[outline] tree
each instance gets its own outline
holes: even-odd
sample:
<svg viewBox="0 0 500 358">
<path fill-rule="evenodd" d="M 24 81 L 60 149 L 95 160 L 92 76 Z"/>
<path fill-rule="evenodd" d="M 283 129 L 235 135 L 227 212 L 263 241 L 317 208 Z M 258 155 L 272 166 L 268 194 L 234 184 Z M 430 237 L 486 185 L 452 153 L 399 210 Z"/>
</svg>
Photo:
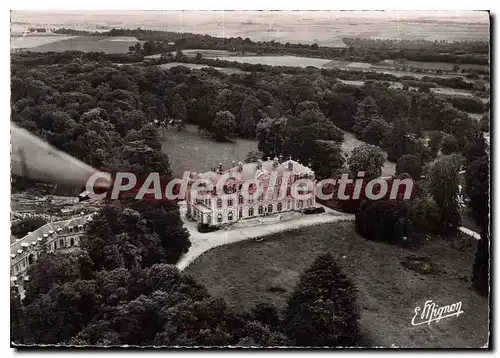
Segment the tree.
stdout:
<svg viewBox="0 0 500 358">
<path fill-rule="evenodd" d="M 387 154 L 387 158 L 389 161 L 396 162 L 402 155 L 409 154 L 419 155 L 419 157 L 423 154 L 424 147 L 423 143 L 412 132 L 407 120 L 403 119 L 394 122 L 388 141 Z"/>
<path fill-rule="evenodd" d="M 258 151 L 252 151 L 248 153 L 246 159 L 245 158 L 245 163 L 251 163 L 259 161 L 257 160 L 261 160 L 264 158 L 264 154 L 262 152 Z"/>
<path fill-rule="evenodd" d="M 365 144 L 352 149 L 353 150 L 347 161 L 348 166 L 350 171 L 355 175 L 359 172 L 364 172 L 365 174 L 364 179 L 371 179 L 380 177 L 382 173 L 382 168 L 384 164 L 385 160 L 385 155 L 379 147 L 373 145 Z"/>
<path fill-rule="evenodd" d="M 489 251 L 489 232 L 488 227 L 484 227 L 481 232 L 481 238 L 478 242 L 478 246 L 473 267 L 473 276 L 472 280 L 475 288 L 477 292 L 485 296 L 488 296 L 490 286 L 489 277 L 490 258 Z"/>
<path fill-rule="evenodd" d="M 489 132 L 490 130 L 490 121 L 489 116 L 483 116 L 479 122 L 479 126 L 481 131 L 484 132 Z"/>
<path fill-rule="evenodd" d="M 430 193 L 439 209 L 441 217 L 441 227 L 444 234 L 455 233 L 460 223 L 460 217 L 458 210 L 457 198 L 459 181 L 460 157 L 456 155 L 449 155 L 440 157 L 432 162 L 429 169 L 427 177 L 429 194 Z"/>
<path fill-rule="evenodd" d="M 149 41 L 145 41 L 143 45 L 143 50 L 144 56 L 148 56 L 152 54 L 153 49 L 153 45 Z"/>
<path fill-rule="evenodd" d="M 284 133 L 279 134 L 281 138 L 285 138 L 283 146 L 283 155 L 288 156 L 290 155 L 302 162 L 308 162 L 310 158 L 314 160 L 315 156 L 316 140 L 324 140 L 342 142 L 343 138 L 343 132 L 330 121 L 326 118 L 319 108 L 317 102 L 305 101 L 298 104 L 296 108 L 297 117 L 290 117 L 287 121 L 287 125 L 284 129 Z"/>
<path fill-rule="evenodd" d="M 155 125 L 151 124 L 147 124 L 141 128 L 138 134 L 139 134 L 139 138 L 143 141 L 143 143 L 156 150 L 160 151 L 162 146 L 158 132 L 158 130 Z"/>
<path fill-rule="evenodd" d="M 218 111 L 215 116 L 215 118 L 212 124 L 212 134 L 216 140 L 221 141 L 228 141 L 234 137 L 237 125 L 235 119 L 234 115 L 229 111 Z"/>
<path fill-rule="evenodd" d="M 400 174 L 405 173 L 409 174 L 414 180 L 419 180 L 421 176 L 422 170 L 420 162 L 420 158 L 414 155 L 407 154 L 402 156 L 396 163 L 396 175 Z"/>
<path fill-rule="evenodd" d="M 390 125 L 382 119 L 378 119 L 376 118 L 371 121 L 365 128 L 362 133 L 362 140 L 370 144 L 382 147 L 385 146 L 386 141 L 391 129 Z"/>
<path fill-rule="evenodd" d="M 379 119 L 379 110 L 376 102 L 371 96 L 367 96 L 358 106 L 356 113 L 354 117 L 354 124 L 352 130 L 355 134 L 357 138 L 361 138 L 363 131 L 370 122 L 375 119 Z"/>
<path fill-rule="evenodd" d="M 488 216 L 489 210 L 489 192 L 490 194 L 489 185 L 489 160 L 486 154 L 485 155 L 472 161 L 467 167 L 465 177 L 466 183 L 465 190 L 470 201 L 469 205 L 473 213 L 476 220 L 481 227 L 487 226 L 489 220 Z"/>
<path fill-rule="evenodd" d="M 467 146 L 465 151 L 466 165 L 467 166 L 474 161 L 483 157 L 487 156 L 487 145 L 484 137 L 482 133 L 479 133 L 477 137 L 472 140 Z"/>
<path fill-rule="evenodd" d="M 101 297 L 98 294 L 98 288 L 94 280 L 87 280 L 77 279 L 61 284 L 53 284 L 48 293 L 37 296 L 33 301 L 25 306 L 24 311 L 24 316 L 25 328 L 28 332 L 27 337 L 27 344 L 65 344 L 91 321 L 95 308 L 100 302 Z"/>
<path fill-rule="evenodd" d="M 251 317 L 252 319 L 270 327 L 272 329 L 280 330 L 281 326 L 281 320 L 277 309 L 275 305 L 271 303 L 267 302 L 259 302 L 251 311 Z"/>
<path fill-rule="evenodd" d="M 365 237 L 372 240 L 380 241 L 392 244 L 401 244 L 408 239 L 413 239 L 415 232 L 414 226 L 412 222 L 412 218 L 413 212 L 410 203 L 406 200 L 381 199 L 374 201 L 364 201 L 356 215 L 355 225 L 358 232 Z"/>
<path fill-rule="evenodd" d="M 458 152 L 458 143 L 456 139 L 453 135 L 446 135 L 443 139 L 441 145 L 441 150 L 442 154 L 447 155 Z"/>
<path fill-rule="evenodd" d="M 483 137 L 479 136 L 469 147 L 467 153 L 467 164 L 465 180 L 466 180 L 466 193 L 470 200 L 469 205 L 475 218 L 481 229 L 481 237 L 478 243 L 475 259 L 473 266 L 473 276 L 472 281 L 477 292 L 482 295 L 488 296 L 489 290 L 489 282 L 490 260 L 489 250 L 490 234 L 490 191 L 489 176 L 490 172 L 489 159 Z"/>
<path fill-rule="evenodd" d="M 23 344 L 25 339 L 24 322 L 24 310 L 22 306 L 18 286 L 11 286 L 10 291 L 10 332 L 11 342 L 19 344 Z"/>
<path fill-rule="evenodd" d="M 173 99 L 171 112 L 173 116 L 177 119 L 181 121 L 181 123 L 184 123 L 187 118 L 187 112 L 185 103 L 181 96 L 177 93 L 174 97 Z"/>
<path fill-rule="evenodd" d="M 96 270 L 100 270 L 104 269 L 111 270 L 118 268 L 135 269 L 148 267 L 163 260 L 165 255 L 164 251 L 160 244 L 160 240 L 156 232 L 149 226 L 143 216 L 136 211 L 129 209 L 118 208 L 110 206 L 105 206 L 100 210 L 91 223 L 87 231 L 87 236 L 83 243 L 83 247 L 87 250 L 93 262 Z"/>
<path fill-rule="evenodd" d="M 356 290 L 353 283 L 345 275 L 335 261 L 331 254 L 324 254 L 316 258 L 311 267 L 306 270 L 300 277 L 297 286 L 288 301 L 284 311 L 283 328 L 286 335 L 296 346 L 322 347 L 355 346 L 360 340 L 359 309 L 356 302 Z"/>
<path fill-rule="evenodd" d="M 331 178 L 335 171 L 341 168 L 344 164 L 344 160 L 341 149 L 340 144 L 334 141 L 317 140 L 315 143 L 315 154 L 312 164 L 312 168 L 315 172 L 315 174 L 318 179 L 322 179 Z"/>
<path fill-rule="evenodd" d="M 262 152 L 264 156 L 268 156 L 272 157 L 277 156 L 283 153 L 285 142 L 287 135 L 288 120 L 285 118 L 271 118 L 267 117 L 260 120 L 256 128 L 258 143 L 258 149 Z"/>
<path fill-rule="evenodd" d="M 262 103 L 254 96 L 250 94 L 243 102 L 241 106 L 240 113 L 241 118 L 240 127 L 240 132 L 242 136 L 250 138 L 254 138 L 256 133 L 256 125 L 260 119 L 259 110 L 262 106 Z"/>
<path fill-rule="evenodd" d="M 183 52 L 180 50 L 178 50 L 177 52 L 176 50 L 175 61 L 179 61 L 178 62 L 183 60 L 184 56 Z"/>
<path fill-rule="evenodd" d="M 34 264 L 30 266 L 27 273 L 30 278 L 25 288 L 25 294 L 24 303 L 28 304 L 41 295 L 47 294 L 53 285 L 61 285 L 67 282 L 80 278 L 91 279 L 93 276 L 92 271 L 93 263 L 89 255 L 85 252 L 77 252 L 65 254 L 61 253 L 44 253 Z"/>
<path fill-rule="evenodd" d="M 412 209 L 413 213 L 411 219 L 415 227 L 416 231 L 421 234 L 438 233 L 440 228 L 441 220 L 439 209 L 433 199 L 427 196 L 428 197 L 418 198 L 413 201 Z"/>
<path fill-rule="evenodd" d="M 440 131 L 431 131 L 429 135 L 429 143 L 428 145 L 431 151 L 432 156 L 435 157 L 438 153 L 441 147 L 442 137 L 443 139 L 443 133 Z"/>
</svg>

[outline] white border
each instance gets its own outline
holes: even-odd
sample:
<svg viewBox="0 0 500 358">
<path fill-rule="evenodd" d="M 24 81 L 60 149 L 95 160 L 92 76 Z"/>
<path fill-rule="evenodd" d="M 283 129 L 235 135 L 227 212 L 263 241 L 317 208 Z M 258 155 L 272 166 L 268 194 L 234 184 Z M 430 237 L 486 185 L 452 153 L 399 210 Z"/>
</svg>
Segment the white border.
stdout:
<svg viewBox="0 0 500 358">
<path fill-rule="evenodd" d="M 317 9 L 327 10 L 331 9 L 376 10 L 384 9 L 399 10 L 424 10 L 485 9 L 496 10 L 498 2 L 486 1 L 455 0 L 451 2 L 438 2 L 430 0 L 422 0 L 415 2 L 387 1 L 351 1 L 344 3 L 328 1 L 308 0 L 308 2 L 256 0 L 246 3 L 225 0 L 209 1 L 200 1 L 186 0 L 175 3 L 145 0 L 141 1 L 117 1 L 105 4 L 101 1 L 89 0 L 82 2 L 74 2 L 47 0 L 42 1 L 25 0 L 21 2 L 10 2 L 5 10 L 0 13 L 3 31 L 0 37 L 4 51 L 1 59 L 2 63 L 1 79 L 0 83 L 2 91 L 2 106 L 0 107 L 4 114 L 0 123 L 1 148 L 0 153 L 1 162 L 0 167 L 4 169 L 1 177 L 3 190 L 0 194 L 2 236 L 6 253 L 10 234 L 10 220 L 8 215 L 10 211 L 10 177 L 6 168 L 10 168 L 10 138 L 9 134 L 10 102 L 10 73 L 9 69 L 10 40 L 9 36 L 10 20 L 8 9 L 32 9 L 103 10 L 139 10 L 143 9 L 174 10 L 190 9 L 195 10 L 264 9 L 279 9 L 300 10 Z M 9 348 L 10 344 L 9 300 L 8 289 L 9 269 L 8 254 L 2 255 L 4 279 L 2 287 L 4 292 L 0 297 L 4 311 L 2 317 L 2 353 L 12 356 L 14 351 Z M 116 355 L 126 355 L 142 356 L 141 352 L 128 353 L 123 351 L 110 353 Z M 251 355 L 265 356 L 274 352 L 267 351 L 251 352 Z M 100 351 L 90 353 L 97 357 L 111 354 Z M 200 352 L 183 351 L 184 356 L 191 356 Z M 494 134 L 491 138 L 497 137 L 500 125 L 496 125 Z M 494 101 L 498 105 L 498 94 L 496 90 Z M 428 356 L 437 356 L 437 353 L 425 352 Z M 496 26 L 495 33 L 494 39 L 498 39 L 498 31 Z M 336 351 L 331 353 L 336 355 L 345 353 Z M 496 203 L 499 195 L 497 189 L 495 197 Z M 213 351 L 209 354 L 219 354 L 221 351 Z M 314 353 L 300 352 L 307 356 Z M 175 353 L 170 351 L 162 353 L 170 354 Z M 46 355 L 54 352 L 41 352 Z M 75 354 L 68 351 L 62 354 Z M 495 149 L 495 156 L 499 156 Z M 496 62 L 498 54 L 494 57 Z"/>
</svg>

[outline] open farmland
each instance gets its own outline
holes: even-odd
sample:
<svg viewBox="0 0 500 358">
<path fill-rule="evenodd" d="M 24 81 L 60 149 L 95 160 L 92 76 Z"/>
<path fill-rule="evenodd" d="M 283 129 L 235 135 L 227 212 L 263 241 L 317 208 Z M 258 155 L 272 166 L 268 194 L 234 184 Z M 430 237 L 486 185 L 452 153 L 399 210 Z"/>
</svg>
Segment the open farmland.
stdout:
<svg viewBox="0 0 500 358">
<path fill-rule="evenodd" d="M 87 15 L 83 18 L 76 13 L 68 13 L 63 20 L 74 25 L 106 25 L 110 27 L 155 29 L 206 34 L 216 36 L 251 38 L 256 41 L 271 41 L 298 43 L 316 43 L 321 46 L 346 47 L 342 40 L 346 37 L 362 37 L 400 39 L 452 40 L 489 40 L 489 32 L 488 13 L 477 11 L 472 18 L 470 14 L 454 16 L 448 21 L 419 21 L 420 17 L 407 11 L 389 11 L 373 13 L 358 11 L 277 11 L 270 12 L 258 11 L 207 11 L 203 12 L 189 11 L 167 11 L 162 12 L 154 11 L 114 14 L 96 11 L 86 11 Z M 46 11 L 38 11 L 34 13 L 19 11 L 12 11 L 12 21 L 57 23 L 61 20 Z"/>
<path fill-rule="evenodd" d="M 142 42 L 133 37 L 120 37 L 98 36 L 78 36 L 66 38 L 60 41 L 50 43 L 46 43 L 30 48 L 31 51 L 42 52 L 54 51 L 55 52 L 71 51 L 94 52 L 117 53 L 127 53 L 129 46 L 134 45 L 138 42 Z"/>
<path fill-rule="evenodd" d="M 19 49 L 27 49 L 31 50 L 36 47 L 54 43 L 56 42 L 68 40 L 75 37 L 73 36 L 62 35 L 58 35 L 52 34 L 54 35 L 40 36 L 11 36 L 10 43 L 11 51 L 15 51 Z"/>
<path fill-rule="evenodd" d="M 318 254 L 332 253 L 346 273 L 354 282 L 358 290 L 357 300 L 361 310 L 361 327 L 366 346 L 430 347 L 481 347 L 486 343 L 485 339 L 488 335 L 488 301 L 471 290 L 470 275 L 477 241 L 462 237 L 455 238 L 451 241 L 433 237 L 417 252 L 363 239 L 354 231 L 352 222 L 339 222 L 267 236 L 263 242 L 247 241 L 214 248 L 201 256 L 187 268 L 186 272 L 205 284 L 211 294 L 223 297 L 231 306 L 240 311 L 251 308 L 258 302 L 273 302 L 279 309 L 284 306 L 300 275 L 311 264 Z M 441 306 L 462 301 L 464 313 L 457 317 L 448 318 L 430 325 L 412 326 L 411 321 L 416 307 L 428 300 L 432 300 Z M 427 257 L 438 267 L 437 273 L 425 275 L 419 274 L 402 266 L 401 260 L 411 255 Z"/>
</svg>

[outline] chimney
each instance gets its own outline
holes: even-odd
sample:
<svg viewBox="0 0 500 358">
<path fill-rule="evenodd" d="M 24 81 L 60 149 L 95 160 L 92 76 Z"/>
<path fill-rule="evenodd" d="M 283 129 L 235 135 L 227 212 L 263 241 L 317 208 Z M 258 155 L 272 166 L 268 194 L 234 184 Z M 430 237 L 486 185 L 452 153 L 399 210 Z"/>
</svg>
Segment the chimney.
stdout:
<svg viewBox="0 0 500 358">
<path fill-rule="evenodd" d="M 262 161 L 260 158 L 257 163 L 257 169 L 262 169 Z"/>
<path fill-rule="evenodd" d="M 222 174 L 222 163 L 219 163 L 218 166 L 218 174 Z"/>
<path fill-rule="evenodd" d="M 273 166 L 273 168 L 277 168 L 279 164 L 278 158 L 276 157 L 274 157 Z"/>
<path fill-rule="evenodd" d="M 235 167 L 236 165 L 236 163 L 233 159 L 232 163 L 232 167 Z"/>
<path fill-rule="evenodd" d="M 283 161 L 283 156 L 281 153 L 279 156 L 279 163 L 282 163 Z"/>
<path fill-rule="evenodd" d="M 268 155 L 267 160 L 268 161 L 270 161 L 270 157 Z"/>
<path fill-rule="evenodd" d="M 243 163 L 240 161 L 238 164 L 238 171 L 241 172 L 243 171 Z"/>
<path fill-rule="evenodd" d="M 309 158 L 308 161 L 308 167 L 311 168 L 312 166 L 312 158 Z"/>
</svg>

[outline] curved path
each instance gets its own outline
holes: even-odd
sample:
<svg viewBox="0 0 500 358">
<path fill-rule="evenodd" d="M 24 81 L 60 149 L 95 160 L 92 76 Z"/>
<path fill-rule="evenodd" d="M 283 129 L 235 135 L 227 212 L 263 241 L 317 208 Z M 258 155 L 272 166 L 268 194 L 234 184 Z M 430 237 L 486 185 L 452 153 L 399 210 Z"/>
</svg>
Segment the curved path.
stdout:
<svg viewBox="0 0 500 358">
<path fill-rule="evenodd" d="M 296 229 L 304 227 L 339 221 L 355 221 L 355 216 L 351 214 L 342 213 L 323 206 L 325 209 L 325 213 L 308 215 L 301 215 L 297 218 L 293 218 L 289 220 L 276 223 L 272 223 L 263 225 L 255 221 L 255 226 L 241 227 L 230 227 L 213 232 L 205 233 L 198 232 L 196 223 L 187 220 L 185 216 L 186 212 L 186 203 L 184 201 L 179 203 L 181 217 L 190 234 L 190 240 L 192 244 L 188 252 L 182 256 L 176 265 L 181 271 L 187 267 L 206 251 L 216 247 L 245 240 L 252 239 L 277 233 Z M 480 237 L 478 233 L 464 227 L 458 229 L 463 233 L 479 241 Z"/>
<path fill-rule="evenodd" d="M 308 215 L 301 215 L 297 218 L 293 218 L 289 220 L 276 223 L 272 223 L 263 225 L 256 222 L 256 226 L 242 227 L 235 228 L 231 227 L 214 232 L 204 233 L 199 233 L 195 223 L 187 220 L 185 216 L 186 212 L 186 206 L 185 202 L 180 202 L 179 205 L 181 217 L 190 234 L 190 240 L 192 244 L 188 252 L 182 256 L 176 265 L 181 271 L 187 267 L 197 258 L 205 252 L 215 247 L 241 241 L 273 234 L 279 232 L 287 231 L 309 226 L 339 221 L 354 221 L 354 215 L 343 213 L 325 207 L 325 213 Z"/>
</svg>

